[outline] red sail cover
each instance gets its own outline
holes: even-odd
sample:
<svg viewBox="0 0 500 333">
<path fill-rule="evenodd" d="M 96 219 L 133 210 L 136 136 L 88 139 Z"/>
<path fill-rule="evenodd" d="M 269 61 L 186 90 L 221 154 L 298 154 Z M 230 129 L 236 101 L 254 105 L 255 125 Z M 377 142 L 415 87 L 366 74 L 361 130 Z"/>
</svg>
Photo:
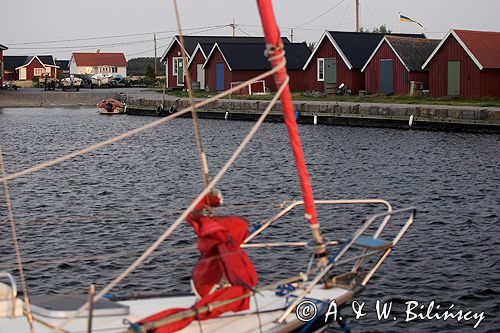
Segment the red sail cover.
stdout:
<svg viewBox="0 0 500 333">
<path fill-rule="evenodd" d="M 199 308 L 213 302 L 232 299 L 245 294 L 257 285 L 258 279 L 256 271 L 250 259 L 240 246 L 248 235 L 248 223 L 244 218 L 237 216 L 210 216 L 202 215 L 202 209 L 207 205 L 214 207 L 220 205 L 220 197 L 212 194 L 204 198 L 193 212 L 189 214 L 187 220 L 193 227 L 198 236 L 198 246 L 201 256 L 193 272 L 193 279 L 195 287 L 202 299 L 192 307 Z M 249 297 L 243 299 L 218 308 L 208 313 L 200 314 L 198 319 L 203 320 L 217 317 L 226 312 L 231 311 L 235 312 L 249 309 Z M 188 326 L 196 317 L 191 317 L 160 327 L 152 332 L 157 333 L 163 333 L 174 332 Z M 160 319 L 188 309 L 177 308 L 167 310 L 144 319 L 139 324 L 156 321 Z M 225 279 L 231 285 L 210 293 L 215 286 Z"/>
</svg>

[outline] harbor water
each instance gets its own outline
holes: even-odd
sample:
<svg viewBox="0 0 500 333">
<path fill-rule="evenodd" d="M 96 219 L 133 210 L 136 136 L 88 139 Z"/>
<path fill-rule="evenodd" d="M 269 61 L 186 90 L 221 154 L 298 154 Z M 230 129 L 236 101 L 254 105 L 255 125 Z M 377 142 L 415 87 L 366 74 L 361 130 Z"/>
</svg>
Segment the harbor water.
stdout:
<svg viewBox="0 0 500 333">
<path fill-rule="evenodd" d="M 419 210 L 414 224 L 357 300 L 365 305 L 366 315 L 357 319 L 351 305 L 340 310 L 353 332 L 500 332 L 500 170 L 500 135 L 408 131 L 388 129 L 300 125 L 300 130 L 316 199 L 384 198 L 396 208 L 415 206 Z M 175 119 L 147 132 L 58 165 L 11 181 L 9 185 L 22 255 L 30 294 L 59 293 L 86 293 L 91 282 L 102 288 L 121 272 L 165 231 L 203 188 L 191 119 Z M 7 172 L 12 173 L 98 142 L 155 120 L 149 117 L 99 115 L 94 108 L 0 108 L 0 142 Z M 278 211 L 285 201 L 300 199 L 300 189 L 285 126 L 280 123 L 265 123 L 250 145 L 218 186 L 226 199 L 221 214 L 241 214 L 253 224 L 258 224 Z M 115 295 L 172 293 L 189 291 L 190 273 L 198 257 L 194 233 L 186 222 L 149 259 L 112 291 Z M 212 176 L 224 164 L 252 126 L 251 122 L 202 119 L 200 125 Z M 247 250 L 258 270 L 260 282 L 265 283 L 295 275 L 307 268 L 308 254 L 304 249 Z M 371 206 L 366 213 L 355 207 L 351 217 L 347 209 L 333 210 L 322 207 L 319 211 L 320 222 L 327 238 L 346 237 L 361 225 L 366 214 L 381 211 Z M 426 306 L 433 301 L 445 310 L 484 313 L 484 320 L 474 329 L 475 320 L 404 319 L 409 300 Z M 309 241 L 310 233 L 301 211 L 263 233 L 261 241 Z M 0 271 L 17 272 L 2 186 L 0 237 Z M 377 300 L 393 306 L 394 317 L 378 320 L 375 309 Z M 328 332 L 340 332 L 339 327 L 332 325 Z"/>
</svg>

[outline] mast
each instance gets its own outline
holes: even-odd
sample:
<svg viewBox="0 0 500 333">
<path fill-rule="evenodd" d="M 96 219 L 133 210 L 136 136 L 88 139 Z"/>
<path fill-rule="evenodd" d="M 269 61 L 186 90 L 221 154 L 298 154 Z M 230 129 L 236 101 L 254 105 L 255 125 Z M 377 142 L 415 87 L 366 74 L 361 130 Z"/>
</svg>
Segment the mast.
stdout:
<svg viewBox="0 0 500 333">
<path fill-rule="evenodd" d="M 319 227 L 310 178 L 308 173 L 297 124 L 295 118 L 294 106 L 291 99 L 291 94 L 288 84 L 281 95 L 281 101 L 283 108 L 284 119 L 287 127 L 292 148 L 295 159 L 301 185 L 302 192 L 306 214 L 304 215 L 310 224 L 312 231 L 314 240 L 318 246 L 317 254 L 323 257 L 325 250 L 323 244 L 324 242 Z M 281 57 L 284 53 L 283 46 L 278 26 L 277 25 L 271 0 L 257 0 L 266 42 L 268 50 L 274 50 L 271 63 L 274 68 L 282 61 Z M 287 77 L 287 71 L 285 66 L 274 75 L 277 87 L 280 87 Z"/>
</svg>

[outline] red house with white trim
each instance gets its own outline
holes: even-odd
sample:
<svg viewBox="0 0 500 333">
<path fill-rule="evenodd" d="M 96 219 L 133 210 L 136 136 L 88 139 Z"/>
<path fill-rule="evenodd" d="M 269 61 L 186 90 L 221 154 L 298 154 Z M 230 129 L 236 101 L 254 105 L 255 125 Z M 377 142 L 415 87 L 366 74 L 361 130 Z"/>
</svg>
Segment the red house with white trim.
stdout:
<svg viewBox="0 0 500 333">
<path fill-rule="evenodd" d="M 206 74 L 206 84 L 209 91 L 220 91 L 229 89 L 233 86 L 259 75 L 271 69 L 270 63 L 264 54 L 265 49 L 265 45 L 261 43 L 253 44 L 248 43 L 244 44 L 234 43 L 215 43 L 203 67 Z M 284 45 L 287 59 L 287 71 L 290 78 L 290 89 L 293 91 L 300 91 L 305 89 L 306 83 L 302 67 L 310 55 L 310 51 L 305 43 L 289 43 Z M 275 91 L 277 90 L 273 77 L 269 76 L 259 85 L 252 85 L 245 93 L 263 92 L 264 90 Z"/>
<path fill-rule="evenodd" d="M 343 83 L 352 90 L 353 93 L 357 93 L 361 90 L 365 89 L 365 77 L 361 70 L 377 46 L 386 34 L 379 33 L 368 33 L 333 31 L 325 31 L 323 35 L 315 47 L 310 57 L 304 65 L 303 70 L 306 71 L 307 79 L 309 83 L 308 90 L 330 93 L 336 92 L 338 86 Z M 392 35 L 421 38 L 426 38 L 423 34 L 394 34 Z"/>
<path fill-rule="evenodd" d="M 458 96 L 467 98 L 486 97 L 500 97 L 500 32 L 491 32 L 460 30 L 451 30 L 441 42 L 422 67 L 429 69 L 429 85 L 430 95 L 435 97 L 446 96 Z"/>
<path fill-rule="evenodd" d="M 27 80 L 31 80 L 35 77 L 43 77 L 46 75 L 51 78 L 56 77 L 58 67 L 55 63 L 53 56 L 49 55 L 38 55 L 34 56 L 4 56 L 4 80 L 18 80 L 22 81 Z"/>
<path fill-rule="evenodd" d="M 385 36 L 379 44 L 361 71 L 365 74 L 365 86 L 368 93 L 375 94 L 384 94 L 405 95 L 410 93 L 411 81 L 423 82 L 423 89 L 428 89 L 428 71 L 421 67 L 440 42 L 439 40 L 434 40 L 419 38 L 392 36 Z"/>
<path fill-rule="evenodd" d="M 4 66 L 3 51 L 9 49 L 5 46 L 0 44 L 0 89 L 2 88 L 3 84 Z"/>
</svg>

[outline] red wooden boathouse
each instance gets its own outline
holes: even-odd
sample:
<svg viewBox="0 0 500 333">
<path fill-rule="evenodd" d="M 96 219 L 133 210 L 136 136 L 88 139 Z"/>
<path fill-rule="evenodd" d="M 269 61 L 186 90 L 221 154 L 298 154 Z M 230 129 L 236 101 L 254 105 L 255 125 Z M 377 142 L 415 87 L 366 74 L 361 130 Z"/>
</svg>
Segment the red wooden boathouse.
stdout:
<svg viewBox="0 0 500 333">
<path fill-rule="evenodd" d="M 367 33 L 332 31 L 325 31 L 303 68 L 307 76 L 308 86 L 308 90 L 333 93 L 337 90 L 335 89 L 342 83 L 346 84 L 354 94 L 365 88 L 365 81 L 364 74 L 361 70 L 377 46 L 385 35 L 381 33 Z M 393 34 L 399 36 L 425 38 L 425 35 L 405 34 Z"/>
<path fill-rule="evenodd" d="M 387 94 L 404 95 L 410 93 L 410 86 L 412 81 L 423 82 L 423 89 L 428 89 L 428 71 L 421 67 L 438 45 L 440 41 L 427 39 L 395 36 L 385 36 L 379 44 L 361 71 L 365 74 L 365 85 L 368 93 L 375 94 Z"/>
<path fill-rule="evenodd" d="M 240 44 L 251 43 L 257 43 L 264 44 L 264 37 L 246 37 L 240 36 L 236 37 L 228 36 L 184 36 L 185 50 L 188 60 L 188 66 L 192 81 L 200 82 L 201 89 L 206 85 L 204 81 L 205 75 L 202 64 L 204 64 L 208 55 L 212 49 L 215 43 L 236 43 Z M 181 89 L 185 87 L 184 72 L 182 60 L 181 44 L 179 36 L 175 36 L 161 57 L 161 62 L 165 63 L 167 83 L 167 88 L 172 89 Z M 284 44 L 290 43 L 287 38 L 282 38 Z"/>
<path fill-rule="evenodd" d="M 206 76 L 206 83 L 210 91 L 220 91 L 228 89 L 240 82 L 246 81 L 271 69 L 270 63 L 264 54 L 265 48 L 264 44 L 260 43 L 255 44 L 221 43 L 216 43 L 213 47 L 204 65 Z M 290 90 L 297 91 L 305 90 L 307 83 L 302 67 L 310 55 L 310 51 L 305 43 L 289 43 L 284 45 L 286 53 L 287 63 L 287 71 L 290 78 Z M 273 77 L 271 76 L 264 79 L 266 90 L 273 91 L 277 90 Z M 263 90 L 261 85 L 258 91 L 253 88 L 253 92 L 259 92 Z"/>
<path fill-rule="evenodd" d="M 467 98 L 484 97 L 500 97 L 500 32 L 490 32 L 459 30 L 451 30 L 441 42 L 422 67 L 429 69 L 429 85 L 430 95 L 435 97 L 446 96 L 458 96 Z"/>
</svg>

